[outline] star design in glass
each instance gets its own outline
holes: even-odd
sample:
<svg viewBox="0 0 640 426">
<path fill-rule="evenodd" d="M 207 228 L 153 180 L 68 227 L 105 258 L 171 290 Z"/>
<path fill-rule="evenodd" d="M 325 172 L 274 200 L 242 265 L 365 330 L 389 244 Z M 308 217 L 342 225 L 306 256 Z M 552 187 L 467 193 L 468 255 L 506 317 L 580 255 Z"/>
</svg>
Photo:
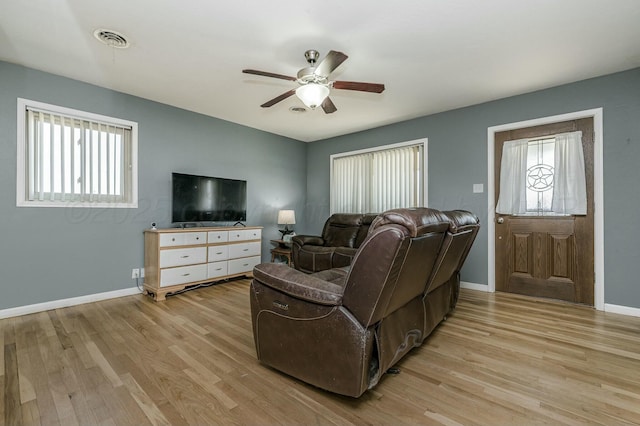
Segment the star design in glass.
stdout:
<svg viewBox="0 0 640 426">
<path fill-rule="evenodd" d="M 540 192 L 545 191 L 553 187 L 554 176 L 554 172 L 553 167 L 548 165 L 543 164 L 539 164 L 529 168 L 527 171 L 527 185 L 529 189 Z"/>
</svg>

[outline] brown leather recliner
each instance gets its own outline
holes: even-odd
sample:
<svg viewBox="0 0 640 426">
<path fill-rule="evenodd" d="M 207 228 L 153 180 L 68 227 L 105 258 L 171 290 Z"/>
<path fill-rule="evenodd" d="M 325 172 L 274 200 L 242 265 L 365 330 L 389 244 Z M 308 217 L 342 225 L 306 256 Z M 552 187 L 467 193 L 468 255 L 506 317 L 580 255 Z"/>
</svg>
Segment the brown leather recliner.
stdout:
<svg viewBox="0 0 640 426">
<path fill-rule="evenodd" d="M 377 217 L 371 226 L 367 237 L 358 249 L 350 266 L 331 269 L 308 275 L 281 264 L 260 264 L 254 268 L 250 294 L 253 331 L 258 359 L 264 364 L 318 387 L 340 394 L 357 397 L 377 384 L 383 374 L 412 348 L 418 346 L 453 307 L 457 299 L 460 269 L 478 230 L 478 219 L 471 213 L 459 211 L 446 214 L 435 209 L 417 208 L 390 210 Z"/>
<path fill-rule="evenodd" d="M 443 211 L 443 213 L 449 218 L 450 224 L 432 275 L 427 285 L 426 292 L 428 294 L 433 292 L 446 283 L 450 282 L 453 290 L 451 302 L 451 308 L 453 309 L 457 303 L 460 286 L 460 271 L 466 259 L 479 230 L 479 220 L 475 215 L 463 210 Z"/>
<path fill-rule="evenodd" d="M 377 214 L 360 214 L 338 213 L 330 216 L 325 223 L 321 236 L 303 235 L 297 235 L 292 238 L 292 254 L 294 268 L 304 272 L 311 273 L 338 267 L 342 267 L 350 265 L 354 255 L 366 237 L 370 226 Z"/>
</svg>

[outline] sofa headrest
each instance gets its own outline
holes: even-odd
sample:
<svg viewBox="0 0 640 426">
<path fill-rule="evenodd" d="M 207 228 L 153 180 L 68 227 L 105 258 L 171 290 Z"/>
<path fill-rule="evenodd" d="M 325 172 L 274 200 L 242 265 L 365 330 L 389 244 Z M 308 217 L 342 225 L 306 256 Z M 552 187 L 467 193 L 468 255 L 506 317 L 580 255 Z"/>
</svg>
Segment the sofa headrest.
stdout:
<svg viewBox="0 0 640 426">
<path fill-rule="evenodd" d="M 360 225 L 356 238 L 354 246 L 356 248 L 358 248 L 366 238 L 368 234 L 371 225 L 375 219 L 379 215 L 375 213 L 366 213 L 368 214 L 363 214 L 361 227 Z"/>
<path fill-rule="evenodd" d="M 479 218 L 471 212 L 463 210 L 454 210 L 450 211 L 443 211 L 442 213 L 446 215 L 449 219 L 451 223 L 450 226 L 450 230 L 454 233 L 458 232 L 462 228 L 471 225 L 479 225 Z"/>
<path fill-rule="evenodd" d="M 331 215 L 325 224 L 322 235 L 325 241 L 325 246 L 338 247 L 354 247 L 358 231 L 361 225 L 362 219 L 362 215 L 356 214 L 337 213 L 332 215 Z"/>
<path fill-rule="evenodd" d="M 367 214 L 363 214 L 362 221 L 362 225 L 371 225 L 375 219 L 378 215 L 377 213 L 365 213 Z"/>
<path fill-rule="evenodd" d="M 344 227 L 360 226 L 362 222 L 362 214 L 335 213 L 329 217 L 328 222 L 330 226 L 346 226 Z"/>
<path fill-rule="evenodd" d="M 405 208 L 389 210 L 379 215 L 371 225 L 370 232 L 384 225 L 391 224 L 401 225 L 407 229 L 410 237 L 416 237 L 431 232 L 441 232 L 449 229 L 450 221 L 447 216 L 438 210 L 421 207 L 416 208 Z"/>
</svg>

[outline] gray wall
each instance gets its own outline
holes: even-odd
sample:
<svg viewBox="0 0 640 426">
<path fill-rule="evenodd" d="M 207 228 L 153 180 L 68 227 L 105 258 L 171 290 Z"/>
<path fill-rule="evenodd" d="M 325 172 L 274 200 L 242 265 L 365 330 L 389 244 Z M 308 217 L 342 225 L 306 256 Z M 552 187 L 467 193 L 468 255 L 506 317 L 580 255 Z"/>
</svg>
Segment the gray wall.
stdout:
<svg viewBox="0 0 640 426">
<path fill-rule="evenodd" d="M 174 171 L 248 180 L 248 225 L 264 225 L 262 259 L 268 259 L 271 239 L 278 237 L 276 218 L 278 208 L 291 208 L 299 212 L 297 219 L 302 227 L 305 194 L 307 144 L 146 100 L 0 61 L 0 201 L 0 233 L 2 240 L 0 247 L 0 310 L 15 307 L 129 288 L 136 284 L 131 279 L 131 269 L 143 266 L 143 232 L 154 220 L 161 227 L 170 227 L 170 173 Z M 139 207 L 135 209 L 16 208 L 16 119 L 18 97 L 139 122 Z"/>
<path fill-rule="evenodd" d="M 637 218 L 640 207 L 639 185 L 640 175 L 640 68 L 632 70 L 487 103 L 450 111 L 358 133 L 311 143 L 307 153 L 307 180 L 306 232 L 318 233 L 329 213 L 329 155 L 336 153 L 428 137 L 429 206 L 440 209 L 462 208 L 474 211 L 485 225 L 487 220 L 487 127 L 537 118 L 602 107 L 604 119 L 604 161 L 605 303 L 640 308 L 640 287 L 636 268 L 640 254 L 640 229 Z M 462 272 L 462 280 L 486 285 L 488 280 L 487 228 L 483 226 Z M 471 187 L 475 183 L 484 183 L 485 193 L 474 194 Z"/>
<path fill-rule="evenodd" d="M 441 209 L 461 208 L 471 210 L 486 224 L 487 214 L 486 184 L 487 127 L 581 110 L 604 107 L 605 303 L 640 308 L 640 293 L 635 266 L 640 256 L 638 229 L 635 218 L 640 208 L 638 189 L 640 177 L 640 69 L 633 70 L 421 118 L 350 135 L 307 144 L 109 90 L 0 61 L 0 229 L 3 241 L 0 247 L 0 309 L 22 306 L 133 287 L 131 268 L 143 266 L 142 232 L 154 220 L 162 227 L 170 226 L 170 173 L 174 171 L 246 179 L 249 187 L 248 224 L 264 226 L 263 259 L 268 257 L 269 239 L 278 237 L 276 215 L 278 208 L 295 208 L 298 233 L 318 233 L 329 213 L 329 154 L 427 137 L 429 141 L 429 206 Z M 20 97 L 139 122 L 139 209 L 16 208 L 16 99 Z M 487 234 L 483 227 L 463 271 L 463 281 L 487 284 Z M 473 183 L 484 183 L 486 193 L 472 194 Z"/>
</svg>

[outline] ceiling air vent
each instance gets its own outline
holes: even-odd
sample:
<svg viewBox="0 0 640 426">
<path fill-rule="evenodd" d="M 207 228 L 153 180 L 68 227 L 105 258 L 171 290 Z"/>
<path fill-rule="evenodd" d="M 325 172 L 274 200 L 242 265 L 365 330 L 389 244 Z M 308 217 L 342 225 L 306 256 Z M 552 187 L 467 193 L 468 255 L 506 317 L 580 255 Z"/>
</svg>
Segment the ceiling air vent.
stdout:
<svg viewBox="0 0 640 426">
<path fill-rule="evenodd" d="M 94 31 L 94 35 L 98 40 L 107 45 L 111 47 L 118 48 L 127 48 L 131 45 L 124 35 L 112 30 L 102 29 L 98 29 Z"/>
</svg>

